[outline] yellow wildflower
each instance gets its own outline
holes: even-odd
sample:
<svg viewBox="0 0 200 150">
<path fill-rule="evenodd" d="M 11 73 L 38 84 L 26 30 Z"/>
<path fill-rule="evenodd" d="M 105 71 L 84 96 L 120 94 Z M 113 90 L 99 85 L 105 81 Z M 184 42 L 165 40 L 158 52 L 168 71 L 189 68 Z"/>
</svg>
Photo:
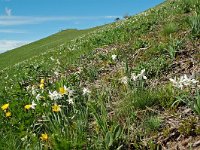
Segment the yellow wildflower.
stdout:
<svg viewBox="0 0 200 150">
<path fill-rule="evenodd" d="M 52 110 L 53 112 L 57 112 L 61 111 L 60 105 L 55 104 L 52 106 Z"/>
<path fill-rule="evenodd" d="M 45 80 L 43 79 L 41 79 L 40 83 L 43 84 L 44 84 Z"/>
<path fill-rule="evenodd" d="M 65 87 L 60 87 L 59 89 L 59 93 L 63 95 L 68 93 L 68 91 L 66 87 L 64 86 Z"/>
<path fill-rule="evenodd" d="M 11 112 L 6 112 L 6 117 L 10 117 L 11 116 Z"/>
<path fill-rule="evenodd" d="M 41 134 L 40 139 L 43 141 L 47 141 L 48 140 L 48 136 L 45 132 L 44 134 Z"/>
<path fill-rule="evenodd" d="M 28 110 L 33 106 L 29 104 L 30 105 L 25 105 L 24 108 Z"/>
<path fill-rule="evenodd" d="M 44 89 L 44 84 L 42 83 L 39 85 L 40 89 Z"/>
<path fill-rule="evenodd" d="M 1 108 L 3 111 L 7 110 L 9 106 L 9 103 L 2 105 Z"/>
</svg>

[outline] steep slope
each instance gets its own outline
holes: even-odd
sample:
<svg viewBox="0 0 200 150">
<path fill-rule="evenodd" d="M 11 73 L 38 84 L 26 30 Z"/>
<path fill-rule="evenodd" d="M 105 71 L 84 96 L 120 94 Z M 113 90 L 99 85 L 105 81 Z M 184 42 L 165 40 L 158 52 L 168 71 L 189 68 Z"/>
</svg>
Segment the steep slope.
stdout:
<svg viewBox="0 0 200 150">
<path fill-rule="evenodd" d="M 200 5 L 198 0 L 169 0 L 158 6 L 126 20 L 117 22 L 103 27 L 83 36 L 73 40 L 62 47 L 47 52 L 15 65 L 14 67 L 8 67 L 0 72 L 0 79 L 1 117 L 0 132 L 2 136 L 0 143 L 3 149 L 142 149 L 200 149 L 200 124 L 199 120 L 200 110 L 200 87 L 199 83 L 200 79 Z"/>
<path fill-rule="evenodd" d="M 65 44 L 71 40 L 80 36 L 84 34 L 86 34 L 98 28 L 90 28 L 92 29 L 82 30 L 78 30 L 74 29 L 64 30 L 57 33 L 48 37 L 32 43 L 26 45 L 19 48 L 14 49 L 1 54 L 0 55 L 0 69 L 2 69 L 6 67 L 11 66 L 15 64 L 30 58 L 41 54 L 42 53 L 49 51 L 49 50 L 59 48 L 59 46 Z"/>
</svg>

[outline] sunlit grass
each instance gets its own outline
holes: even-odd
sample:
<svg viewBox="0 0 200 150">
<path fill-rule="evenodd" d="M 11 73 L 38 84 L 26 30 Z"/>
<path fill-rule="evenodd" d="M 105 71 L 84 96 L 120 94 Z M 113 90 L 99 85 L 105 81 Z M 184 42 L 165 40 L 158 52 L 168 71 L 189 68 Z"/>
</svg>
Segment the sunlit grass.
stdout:
<svg viewBox="0 0 200 150">
<path fill-rule="evenodd" d="M 181 7 L 178 3 L 169 1 L 159 6 L 155 9 L 151 9 L 134 17 L 108 25 L 66 43 L 63 48 L 56 47 L 52 50 L 48 49 L 44 52 L 17 64 L 12 67 L 4 68 L 0 73 L 0 79 L 1 83 L 0 88 L 1 109 L 0 114 L 0 131 L 1 135 L 0 144 L 2 149 L 120 149 L 137 148 L 144 149 L 160 145 L 155 142 L 148 141 L 146 145 L 142 143 L 148 136 L 155 135 L 165 126 L 164 121 L 159 117 L 167 110 L 174 110 L 180 106 L 190 107 L 199 115 L 199 79 L 194 76 L 185 75 L 181 72 L 176 76 L 173 69 L 176 60 L 183 59 L 185 55 L 180 57 L 179 51 L 186 49 L 186 44 L 179 41 L 192 40 L 189 35 L 183 36 L 185 33 L 192 34 L 191 29 L 184 27 L 184 31 L 180 28 L 176 29 L 176 24 L 163 26 L 163 17 L 174 17 L 177 11 L 174 7 Z M 192 6 L 190 11 L 195 11 Z"/>
</svg>

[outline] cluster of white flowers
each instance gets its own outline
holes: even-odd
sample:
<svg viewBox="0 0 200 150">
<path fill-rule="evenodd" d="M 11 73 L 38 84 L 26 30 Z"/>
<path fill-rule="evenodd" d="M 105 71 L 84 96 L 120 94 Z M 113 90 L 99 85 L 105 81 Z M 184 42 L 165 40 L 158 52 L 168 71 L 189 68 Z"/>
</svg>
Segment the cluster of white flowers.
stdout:
<svg viewBox="0 0 200 150">
<path fill-rule="evenodd" d="M 68 95 L 68 100 L 67 100 L 69 104 L 74 104 L 73 98 L 72 98 L 74 91 L 69 88 L 67 88 L 64 84 L 64 86 L 59 88 L 59 92 L 55 91 L 51 92 L 52 91 L 49 91 L 49 95 L 50 99 L 55 101 L 63 98 L 64 95 Z"/>
<path fill-rule="evenodd" d="M 145 81 L 147 78 L 145 75 L 145 69 L 143 69 L 143 71 L 142 69 L 140 73 L 136 75 L 135 73 L 131 73 L 131 80 L 135 81 L 144 79 Z M 121 83 L 126 84 L 128 83 L 129 78 L 126 76 L 125 76 L 120 79 Z"/>
<path fill-rule="evenodd" d="M 52 92 L 49 91 L 49 96 L 51 100 L 57 100 L 62 98 L 62 95 L 56 91 Z"/>
<path fill-rule="evenodd" d="M 175 77 L 174 79 L 170 78 L 169 80 L 172 82 L 173 86 L 178 88 L 183 89 L 185 87 L 191 86 L 195 86 L 199 81 L 196 80 L 191 78 L 187 77 L 187 75 L 184 75 L 179 78 L 177 78 Z"/>
<path fill-rule="evenodd" d="M 131 78 L 133 81 L 142 80 L 142 79 L 146 80 L 147 78 L 145 75 L 145 69 L 142 69 L 144 70 L 140 70 L 142 71 L 138 74 L 137 75 L 134 73 L 131 74 Z"/>
</svg>

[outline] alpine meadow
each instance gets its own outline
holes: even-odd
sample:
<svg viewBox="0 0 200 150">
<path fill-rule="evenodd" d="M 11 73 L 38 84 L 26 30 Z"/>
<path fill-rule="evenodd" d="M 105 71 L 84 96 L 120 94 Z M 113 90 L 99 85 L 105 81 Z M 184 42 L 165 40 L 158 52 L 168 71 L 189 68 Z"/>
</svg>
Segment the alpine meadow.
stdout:
<svg viewBox="0 0 200 150">
<path fill-rule="evenodd" d="M 200 0 L 167 0 L 162 3 L 137 15 L 125 17 L 112 23 L 84 30 L 69 29 L 61 31 L 51 36 L 4 53 L 0 54 L 0 146 L 0 150 L 69 150 L 73 149 L 82 150 L 165 150 L 196 150 L 200 149 Z"/>
</svg>

